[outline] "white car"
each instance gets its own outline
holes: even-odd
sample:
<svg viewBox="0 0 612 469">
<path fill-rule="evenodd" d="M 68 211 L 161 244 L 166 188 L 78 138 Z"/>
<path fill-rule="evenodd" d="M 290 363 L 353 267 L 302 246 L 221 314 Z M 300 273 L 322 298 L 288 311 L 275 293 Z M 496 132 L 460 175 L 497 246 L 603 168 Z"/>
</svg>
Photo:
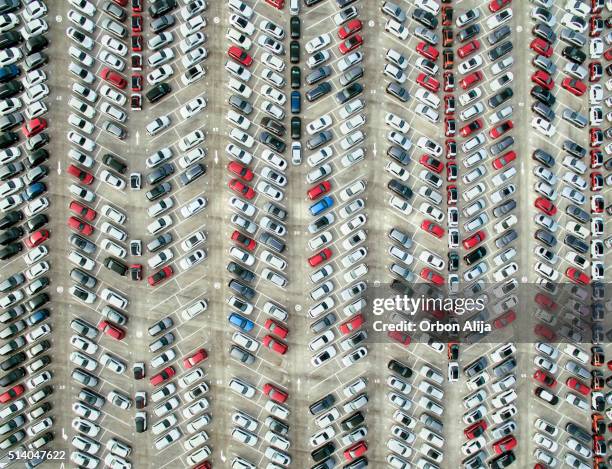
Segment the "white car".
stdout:
<svg viewBox="0 0 612 469">
<path fill-rule="evenodd" d="M 316 133 L 324 130 L 331 126 L 333 122 L 332 118 L 329 114 L 325 114 L 319 118 L 309 123 L 306 127 L 306 129 L 309 135 L 312 135 Z"/>
<path fill-rule="evenodd" d="M 196 197 L 188 203 L 181 208 L 181 213 L 184 218 L 188 218 L 198 213 L 205 208 L 207 204 L 207 200 L 203 197 Z"/>
<path fill-rule="evenodd" d="M 326 33 L 314 38 L 306 43 L 305 49 L 307 53 L 312 54 L 322 49 L 331 43 L 331 36 Z"/>
<path fill-rule="evenodd" d="M 410 33 L 408 28 L 404 26 L 400 23 L 394 19 L 388 19 L 385 25 L 385 30 L 393 35 L 399 39 L 405 41 Z"/>
</svg>

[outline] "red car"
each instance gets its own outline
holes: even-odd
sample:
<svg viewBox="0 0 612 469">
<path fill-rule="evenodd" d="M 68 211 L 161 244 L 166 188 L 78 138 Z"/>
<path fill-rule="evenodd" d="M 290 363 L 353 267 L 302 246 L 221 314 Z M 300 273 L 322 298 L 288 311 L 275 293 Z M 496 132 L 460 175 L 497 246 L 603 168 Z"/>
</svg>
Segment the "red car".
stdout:
<svg viewBox="0 0 612 469">
<path fill-rule="evenodd" d="M 402 345 L 407 346 L 409 345 L 411 341 L 411 336 L 406 333 L 399 331 L 389 331 L 387 335 L 393 340 L 401 344 Z"/>
<path fill-rule="evenodd" d="M 552 90 L 554 87 L 554 80 L 550 74 L 542 70 L 537 70 L 531 77 L 531 81 L 536 84 L 548 90 Z"/>
<path fill-rule="evenodd" d="M 143 28 L 143 23 L 142 16 L 139 14 L 133 14 L 131 17 L 131 25 L 132 33 L 138 33 L 142 32 Z"/>
<path fill-rule="evenodd" d="M 596 192 L 601 191 L 603 188 L 604 183 L 604 179 L 602 174 L 598 172 L 594 172 L 590 174 L 590 179 L 591 191 Z"/>
<path fill-rule="evenodd" d="M 452 26 L 453 12 L 454 12 L 453 7 L 447 5 L 442 7 L 442 11 L 441 15 L 442 17 L 442 26 Z"/>
<path fill-rule="evenodd" d="M 564 88 L 576 96 L 582 96 L 586 91 L 586 85 L 582 81 L 575 79 L 567 77 L 567 78 L 563 79 L 562 84 L 563 88 Z"/>
<path fill-rule="evenodd" d="M 154 286 L 172 277 L 174 272 L 170 265 L 164 267 L 155 273 L 151 275 L 147 278 L 149 285 Z"/>
<path fill-rule="evenodd" d="M 481 71 L 476 71 L 465 77 L 460 81 L 460 86 L 465 90 L 466 90 L 474 86 L 483 80 L 484 76 Z"/>
<path fill-rule="evenodd" d="M 363 40 L 360 34 L 355 34 L 347 39 L 338 46 L 339 50 L 342 54 L 346 54 L 358 48 L 363 44 Z"/>
<path fill-rule="evenodd" d="M 94 227 L 88 223 L 85 222 L 71 215 L 68 220 L 68 226 L 72 229 L 84 235 L 89 236 L 94 233 Z"/>
<path fill-rule="evenodd" d="M 285 0 L 265 0 L 265 2 L 274 7 L 280 10 L 283 9 Z"/>
<path fill-rule="evenodd" d="M 345 39 L 351 35 L 361 30 L 362 28 L 362 22 L 358 19 L 353 19 L 341 27 L 340 27 L 338 31 L 338 35 L 341 39 Z"/>
<path fill-rule="evenodd" d="M 516 438 L 512 435 L 508 435 L 497 441 L 493 443 L 493 448 L 496 454 L 500 454 L 504 453 L 513 449 L 517 446 L 517 442 Z"/>
<path fill-rule="evenodd" d="M 433 92 L 437 92 L 440 87 L 440 82 L 432 76 L 425 73 L 420 73 L 417 77 L 416 81 L 420 85 L 429 90 Z"/>
<path fill-rule="evenodd" d="M 416 51 L 424 57 L 432 61 L 436 61 L 439 55 L 439 51 L 431 45 L 421 40 L 416 47 Z"/>
<path fill-rule="evenodd" d="M 473 439 L 478 437 L 484 433 L 488 426 L 484 420 L 480 420 L 464 429 L 464 434 L 467 439 Z"/>
<path fill-rule="evenodd" d="M 323 182 L 313 187 L 307 191 L 307 195 L 310 200 L 315 200 L 324 194 L 330 191 L 331 187 L 331 183 L 328 181 L 323 181 Z"/>
<path fill-rule="evenodd" d="M 558 306 L 548 295 L 542 293 L 538 293 L 537 295 L 536 293 L 535 299 L 536 303 L 547 310 L 551 311 L 555 310 Z"/>
<path fill-rule="evenodd" d="M 603 55 L 604 55 L 604 57 L 607 61 L 611 61 L 612 59 L 612 48 L 610 48 L 606 50 Z"/>
<path fill-rule="evenodd" d="M 437 173 L 441 173 L 444 168 L 444 166 L 442 162 L 431 156 L 426 154 L 422 155 L 419 161 L 423 165 L 427 168 Z"/>
<path fill-rule="evenodd" d="M 603 74 L 603 68 L 601 63 L 599 62 L 592 62 L 590 63 L 589 64 L 589 81 L 592 82 L 599 82 Z"/>
<path fill-rule="evenodd" d="M 282 390 L 278 387 L 270 383 L 265 383 L 263 387 L 263 393 L 267 396 L 272 400 L 278 403 L 284 403 L 288 397 L 288 393 Z"/>
<path fill-rule="evenodd" d="M 118 73 L 112 70 L 108 67 L 104 67 L 100 73 L 100 77 L 104 80 L 121 89 L 125 89 L 127 86 L 127 80 L 122 76 Z"/>
<path fill-rule="evenodd" d="M 131 0 L 132 13 L 133 12 L 141 12 L 143 11 L 142 4 L 142 0 Z M 127 0 L 114 0 L 115 2 L 120 1 L 124 1 L 123 5 L 124 7 L 127 2 Z"/>
<path fill-rule="evenodd" d="M 503 8 L 511 3 L 512 0 L 491 0 L 488 7 L 491 12 L 496 12 Z"/>
<path fill-rule="evenodd" d="M 548 327 L 542 324 L 539 324 L 534 327 L 534 330 L 535 334 L 544 338 L 548 341 L 551 342 L 556 338 L 556 334 Z"/>
<path fill-rule="evenodd" d="M 33 233 L 23 240 L 28 248 L 33 248 L 38 246 L 50 238 L 50 234 L 48 230 L 43 229 Z"/>
<path fill-rule="evenodd" d="M 460 129 L 460 133 L 463 137 L 467 137 L 473 133 L 474 132 L 480 130 L 484 127 L 484 123 L 483 119 L 479 118 L 467 124 Z"/>
<path fill-rule="evenodd" d="M 530 44 L 530 48 L 535 52 L 548 58 L 552 56 L 553 52 L 553 48 L 551 44 L 545 40 L 539 37 L 535 37 Z"/>
<path fill-rule="evenodd" d="M 150 382 L 153 386 L 157 386 L 161 384 L 174 376 L 176 373 L 172 366 L 168 366 L 159 373 L 150 378 Z"/>
<path fill-rule="evenodd" d="M 345 450 L 343 454 L 345 458 L 349 462 L 361 456 L 366 453 L 367 449 L 368 449 L 366 443 L 363 441 L 359 441 L 361 442 L 356 443 Z"/>
<path fill-rule="evenodd" d="M 188 357 L 183 359 L 183 366 L 187 369 L 191 368 L 206 359 L 208 355 L 205 349 L 200 348 L 192 355 Z"/>
<path fill-rule="evenodd" d="M 254 250 L 256 246 L 256 242 L 252 239 L 244 235 L 235 229 L 231 236 L 231 239 L 246 248 L 247 250 L 252 251 Z"/>
<path fill-rule="evenodd" d="M 514 151 L 510 151 L 495 159 L 492 163 L 493 168 L 496 169 L 501 169 L 510 163 L 510 162 L 515 160 L 517 155 Z"/>
<path fill-rule="evenodd" d="M 435 223 L 429 220 L 423 220 L 420 226 L 424 231 L 438 238 L 442 238 L 444 235 L 444 229 Z"/>
<path fill-rule="evenodd" d="M 319 252 L 308 259 L 309 264 L 313 267 L 314 267 L 325 261 L 330 259 L 332 256 L 332 251 L 328 248 L 324 248 Z"/>
<path fill-rule="evenodd" d="M 142 264 L 131 264 L 129 270 L 130 268 L 130 276 L 132 280 L 137 281 L 143 280 L 142 279 L 142 274 L 143 268 Z"/>
<path fill-rule="evenodd" d="M 94 176 L 89 173 L 72 164 L 70 164 L 67 169 L 67 172 L 74 177 L 84 184 L 91 185 L 94 180 Z"/>
<path fill-rule="evenodd" d="M 477 40 L 473 40 L 462 46 L 457 49 L 457 55 L 461 58 L 465 58 L 472 54 L 480 49 L 480 42 Z"/>
<path fill-rule="evenodd" d="M 237 193 L 241 195 L 250 200 L 254 198 L 256 192 L 249 186 L 237 179 L 233 178 L 228 183 L 228 187 Z"/>
<path fill-rule="evenodd" d="M 502 329 L 516 320 L 516 313 L 512 310 L 510 310 L 505 313 L 496 319 L 493 323 L 494 328 L 498 329 Z"/>
<path fill-rule="evenodd" d="M 247 67 L 251 66 L 253 62 L 252 58 L 243 48 L 233 45 L 228 50 L 228 55 L 235 60 Z"/>
<path fill-rule="evenodd" d="M 0 395 L 0 403 L 6 404 L 12 401 L 17 397 L 23 394 L 25 390 L 24 385 L 19 384 L 9 389 Z"/>
<path fill-rule="evenodd" d="M 362 326 L 364 322 L 364 318 L 362 314 L 358 314 L 346 321 L 340 325 L 340 330 L 342 334 L 346 335 L 353 332 L 358 329 Z"/>
<path fill-rule="evenodd" d="M 469 237 L 463 240 L 462 244 L 465 249 L 468 250 L 474 247 L 485 240 L 486 239 L 486 235 L 484 231 L 480 230 Z"/>
<path fill-rule="evenodd" d="M 585 396 L 590 394 L 590 388 L 586 385 L 577 379 L 573 377 L 567 379 L 566 384 L 570 389 L 577 391 Z"/>
<path fill-rule="evenodd" d="M 268 348 L 281 355 L 283 355 L 287 352 L 288 348 L 287 344 L 284 343 L 276 339 L 269 335 L 266 335 L 263 340 L 264 346 Z"/>
<path fill-rule="evenodd" d="M 534 203 L 535 207 L 539 209 L 546 214 L 550 216 L 554 215 L 557 211 L 556 207 L 549 199 L 542 197 L 538 197 Z"/>
<path fill-rule="evenodd" d="M 602 151 L 597 149 L 594 149 L 590 151 L 590 165 L 591 169 L 596 169 L 602 166 L 603 164 L 603 155 Z"/>
<path fill-rule="evenodd" d="M 92 221 L 96 218 L 98 212 L 80 203 L 75 201 L 71 201 L 69 205 L 69 209 L 74 213 L 85 219 L 85 220 Z"/>
<path fill-rule="evenodd" d="M 250 169 L 235 161 L 231 161 L 227 166 L 228 170 L 247 182 L 252 180 L 255 174 Z"/>
<path fill-rule="evenodd" d="M 494 139 L 498 138 L 506 133 L 513 128 L 513 122 L 510 120 L 506 120 L 508 121 L 503 122 L 491 129 L 490 128 L 489 134 L 492 139 Z"/>
<path fill-rule="evenodd" d="M 551 388 L 555 387 L 557 383 L 556 379 L 550 374 L 543 370 L 539 369 L 533 374 L 534 379 L 543 384 Z"/>
<path fill-rule="evenodd" d="M 590 281 L 589 277 L 584 273 L 577 269 L 573 267 L 568 267 L 565 272 L 566 277 L 571 281 L 577 284 L 582 285 L 588 285 Z"/>
<path fill-rule="evenodd" d="M 422 278 L 426 281 L 432 283 L 436 285 L 443 285 L 444 283 L 444 278 L 440 275 L 428 268 L 423 268 L 420 273 L 421 278 Z"/>
<path fill-rule="evenodd" d="M 25 137 L 29 138 L 41 132 L 47 128 L 47 121 L 43 118 L 35 118 L 25 123 L 22 127 L 22 131 Z"/>
<path fill-rule="evenodd" d="M 103 320 L 98 323 L 98 329 L 104 333 L 117 340 L 122 340 L 126 335 L 124 330 L 113 324 L 107 321 Z"/>
<path fill-rule="evenodd" d="M 288 334 L 288 330 L 282 325 L 281 325 L 277 322 L 271 319 L 269 319 L 265 322 L 264 327 L 269 331 L 283 339 L 285 339 L 286 338 Z"/>
</svg>

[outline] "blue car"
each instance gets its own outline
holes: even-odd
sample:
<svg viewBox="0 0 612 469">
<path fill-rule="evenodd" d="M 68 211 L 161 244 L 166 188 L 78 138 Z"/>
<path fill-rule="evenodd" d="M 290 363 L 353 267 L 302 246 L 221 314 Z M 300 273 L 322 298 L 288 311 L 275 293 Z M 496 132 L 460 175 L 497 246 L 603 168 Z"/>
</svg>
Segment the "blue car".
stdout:
<svg viewBox="0 0 612 469">
<path fill-rule="evenodd" d="M 239 314 L 235 313 L 231 313 L 228 319 L 231 325 L 240 329 L 245 332 L 251 331 L 254 327 L 254 323 L 250 320 Z"/>
<path fill-rule="evenodd" d="M 297 114 L 301 112 L 301 95 L 299 91 L 292 91 L 291 94 L 291 111 L 293 114 Z"/>
<path fill-rule="evenodd" d="M 334 205 L 334 200 L 330 196 L 326 196 L 314 204 L 310 207 L 310 211 L 313 216 L 315 216 L 330 208 Z"/>
<path fill-rule="evenodd" d="M 16 64 L 11 64 L 11 65 L 0 67 L 0 83 L 4 83 L 9 81 L 15 78 L 21 74 L 21 70 Z"/>
<path fill-rule="evenodd" d="M 49 317 L 49 310 L 45 308 L 42 309 L 37 311 L 30 315 L 26 320 L 29 326 L 33 326 L 43 321 Z"/>
<path fill-rule="evenodd" d="M 27 201 L 30 201 L 45 193 L 47 189 L 45 184 L 41 182 L 36 182 L 36 183 L 29 185 L 22 193 L 23 198 Z"/>
</svg>

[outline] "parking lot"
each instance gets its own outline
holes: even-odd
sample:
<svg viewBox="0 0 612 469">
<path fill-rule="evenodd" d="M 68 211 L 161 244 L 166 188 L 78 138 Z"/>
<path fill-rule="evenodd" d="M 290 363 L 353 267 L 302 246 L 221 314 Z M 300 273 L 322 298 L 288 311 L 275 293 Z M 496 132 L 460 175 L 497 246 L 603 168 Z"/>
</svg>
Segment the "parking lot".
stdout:
<svg viewBox="0 0 612 469">
<path fill-rule="evenodd" d="M 479 1 L 417 3 L 455 9 L 450 21 L 437 11 L 432 29 L 413 17 L 415 2 L 395 0 L 407 18 L 397 22 L 381 1 L 350 1 L 357 14 L 341 21 L 336 0 L 300 7 L 298 33 L 287 0 L 282 11 L 263 0 L 248 0 L 241 16 L 225 2 L 192 3 L 197 12 L 188 14 L 183 0 L 172 11 L 174 22 L 153 33 L 147 1 L 141 13 L 126 6 L 124 19 L 103 0 L 89 0 L 95 12 L 66 1 L 48 7 L 48 95 L 49 173 L 45 179 L 51 237 L 48 241 L 50 349 L 53 393 L 50 397 L 53 440 L 43 448 L 68 451 L 64 463 L 78 466 L 115 460 L 115 467 L 218 467 L 362 467 L 366 458 L 371 467 L 493 467 L 494 458 L 515 456 L 514 468 L 547 463 L 545 449 L 562 465 L 571 453 L 588 462 L 591 457 L 567 446 L 566 424 L 572 422 L 588 430 L 595 411 L 608 423 L 606 411 L 591 409 L 590 396 L 565 382 L 573 377 L 597 392 L 588 375 L 602 364 L 592 364 L 591 323 L 578 305 L 597 301 L 604 312 L 609 304 L 589 296 L 556 297 L 546 285 L 568 282 L 566 270 L 575 267 L 590 279 L 594 261 L 607 273 L 609 183 L 594 188 L 591 173 L 606 177 L 608 164 L 588 163 L 597 148 L 608 161 L 608 73 L 600 79 L 603 97 L 589 97 L 597 82 L 584 81 L 589 91 L 577 97 L 560 85 L 565 77 L 564 5 L 556 1 L 553 50 L 554 135 L 546 136 L 533 127 L 534 19 L 530 5 L 508 2 L 513 16 L 493 26 L 495 12 Z M 457 342 L 450 336 L 399 332 L 382 336 L 373 331 L 372 297 L 407 291 L 416 282 L 454 297 L 486 297 L 486 309 L 472 317 L 490 324 L 494 333 Z M 592 222 L 584 222 L 586 253 L 564 240 L 577 217 L 566 214 L 572 203 L 603 224 L 602 234 Z M 542 220 L 535 185 L 546 180 L 559 194 L 549 196 L 557 211 Z M 569 138 L 586 150 L 582 174 L 564 160 Z M 0 282 L 29 267 L 18 256 L 2 262 Z M 580 128 L 562 116 L 567 109 L 584 115 L 590 124 Z M 154 103 L 147 96 L 162 81 L 172 90 Z M 534 346 L 535 339 L 558 344 L 550 357 Z M 539 148 L 557 160 L 548 166 L 532 157 Z M 554 437 L 536 426 L 539 418 L 559 427 Z M 76 26 L 87 33 L 91 46 L 66 32 Z M 585 196 L 583 204 L 561 193 L 566 185 Z M 109 19 L 126 28 L 125 37 L 102 26 Z M 533 374 L 545 369 L 557 382 L 549 386 Z M 559 397 L 559 402 L 533 395 L 538 386 Z M 604 329 L 592 341 L 610 353 Z M 571 356 L 564 350 L 572 341 L 587 355 Z M 603 143 L 591 141 L 593 127 L 601 128 Z M 134 366 L 144 362 L 145 377 L 136 380 Z M 539 232 L 543 228 L 556 238 L 548 246 Z M 601 122 L 591 118 L 594 105 L 603 108 Z M 75 76 L 77 62 L 94 77 Z M 127 80 L 123 87 L 107 75 L 110 71 Z M 145 416 L 147 429 L 139 434 L 136 422 Z M 482 433 L 464 429 L 485 421 Z M 580 265 L 572 255 L 580 252 L 588 260 Z M 560 445 L 550 448 L 535 432 Z M 27 437 L 21 444 L 27 449 L 37 437 Z M 567 401 L 569 391 L 579 397 L 574 405 Z M 508 31 L 496 38 L 490 35 L 506 26 Z M 448 380 L 456 363 L 459 378 Z M 457 19 L 470 10 L 475 19 Z M 508 354 L 495 355 L 509 342 Z M 85 141 L 67 136 L 76 130 Z M 74 47 L 89 55 L 78 59 Z M 506 42 L 513 48 L 495 53 Z M 41 467 L 61 467 L 58 460 Z"/>
</svg>

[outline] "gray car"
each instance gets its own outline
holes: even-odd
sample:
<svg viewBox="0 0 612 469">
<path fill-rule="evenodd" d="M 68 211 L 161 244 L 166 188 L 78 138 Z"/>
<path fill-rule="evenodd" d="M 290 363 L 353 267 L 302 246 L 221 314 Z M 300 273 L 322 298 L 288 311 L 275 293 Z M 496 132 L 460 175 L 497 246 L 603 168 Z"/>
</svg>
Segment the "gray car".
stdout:
<svg viewBox="0 0 612 469">
<path fill-rule="evenodd" d="M 250 353 L 239 347 L 234 345 L 230 349 L 230 357 L 246 365 L 252 365 L 255 361 L 255 357 Z"/>
<path fill-rule="evenodd" d="M 570 109 L 565 109 L 562 114 L 562 118 L 577 127 L 581 129 L 585 127 L 588 123 L 587 118 L 578 112 Z"/>
<path fill-rule="evenodd" d="M 337 317 L 334 313 L 330 312 L 324 316 L 320 319 L 313 323 L 312 323 L 310 327 L 313 333 L 318 334 L 322 332 L 333 325 L 333 324 L 337 322 Z"/>
<path fill-rule="evenodd" d="M 147 249 L 151 252 L 155 252 L 161 249 L 165 246 L 172 242 L 173 238 L 170 233 L 165 233 L 150 241 L 147 245 Z"/>
<path fill-rule="evenodd" d="M 231 95 L 228 101 L 230 105 L 243 114 L 248 115 L 253 112 L 253 107 L 249 102 L 237 95 Z"/>
<path fill-rule="evenodd" d="M 160 17 L 154 20 L 150 24 L 151 30 L 155 33 L 161 32 L 171 27 L 175 24 L 175 19 L 174 15 L 169 14 Z"/>
<path fill-rule="evenodd" d="M 342 74 L 339 81 L 342 86 L 347 86 L 360 78 L 364 76 L 364 70 L 362 66 L 354 66 Z"/>
<path fill-rule="evenodd" d="M 331 67 L 327 66 L 322 66 L 313 71 L 306 76 L 305 80 L 308 85 L 313 85 L 322 80 L 330 76 L 331 74 Z"/>
<path fill-rule="evenodd" d="M 278 253 L 282 253 L 285 249 L 286 246 L 284 242 L 277 238 L 266 232 L 260 233 L 259 240 L 260 242 L 268 246 Z"/>
<path fill-rule="evenodd" d="M 590 215 L 584 210 L 572 204 L 567 205 L 565 210 L 567 214 L 576 220 L 580 223 L 586 223 L 590 221 Z"/>
<path fill-rule="evenodd" d="M 97 283 L 97 279 L 94 277 L 77 268 L 73 268 L 70 272 L 70 278 L 82 286 L 88 288 L 94 288 Z"/>
<path fill-rule="evenodd" d="M 174 164 L 168 163 L 157 168 L 153 171 L 147 175 L 147 179 L 148 183 L 152 185 L 157 183 L 174 173 L 175 169 Z"/>
<path fill-rule="evenodd" d="M 493 213 L 498 218 L 508 213 L 514 209 L 517 205 L 515 200 L 513 199 L 512 199 L 505 202 L 494 208 Z"/>
<path fill-rule="evenodd" d="M 263 207 L 263 211 L 283 221 L 287 218 L 287 214 L 286 210 L 271 202 L 267 202 Z"/>
<path fill-rule="evenodd" d="M 188 168 L 180 176 L 181 185 L 185 186 L 191 183 L 206 173 L 206 166 L 200 163 L 196 163 Z"/>
<path fill-rule="evenodd" d="M 513 229 L 511 229 L 495 240 L 495 245 L 500 249 L 506 246 L 517 238 L 518 236 L 517 232 Z"/>
<path fill-rule="evenodd" d="M 314 150 L 318 148 L 328 142 L 332 140 L 333 136 L 332 132 L 328 130 L 319 132 L 310 138 L 306 143 L 309 150 Z"/>
</svg>

